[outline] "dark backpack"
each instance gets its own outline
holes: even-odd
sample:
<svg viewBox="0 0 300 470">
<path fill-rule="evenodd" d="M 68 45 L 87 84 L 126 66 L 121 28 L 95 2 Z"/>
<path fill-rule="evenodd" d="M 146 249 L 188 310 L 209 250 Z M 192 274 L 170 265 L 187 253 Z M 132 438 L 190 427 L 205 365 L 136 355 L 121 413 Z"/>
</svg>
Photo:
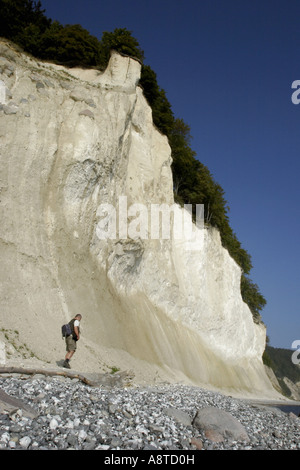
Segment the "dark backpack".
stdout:
<svg viewBox="0 0 300 470">
<path fill-rule="evenodd" d="M 72 334 L 72 332 L 71 327 L 69 323 L 68 323 L 66 324 L 65 324 L 61 327 L 62 335 L 63 338 Z"/>
</svg>

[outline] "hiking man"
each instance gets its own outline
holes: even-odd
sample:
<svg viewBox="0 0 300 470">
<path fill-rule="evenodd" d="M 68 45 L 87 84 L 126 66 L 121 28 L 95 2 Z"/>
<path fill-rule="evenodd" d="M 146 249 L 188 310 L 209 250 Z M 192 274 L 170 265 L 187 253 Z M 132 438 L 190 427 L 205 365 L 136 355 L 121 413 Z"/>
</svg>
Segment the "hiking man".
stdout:
<svg viewBox="0 0 300 470">
<path fill-rule="evenodd" d="M 82 317 L 79 313 L 69 322 L 69 324 L 71 328 L 71 335 L 66 336 L 66 349 L 67 351 L 64 362 L 63 367 L 68 368 L 70 369 L 70 365 L 69 362 L 76 350 L 77 345 L 76 344 L 77 342 L 80 338 L 80 321 Z"/>
</svg>

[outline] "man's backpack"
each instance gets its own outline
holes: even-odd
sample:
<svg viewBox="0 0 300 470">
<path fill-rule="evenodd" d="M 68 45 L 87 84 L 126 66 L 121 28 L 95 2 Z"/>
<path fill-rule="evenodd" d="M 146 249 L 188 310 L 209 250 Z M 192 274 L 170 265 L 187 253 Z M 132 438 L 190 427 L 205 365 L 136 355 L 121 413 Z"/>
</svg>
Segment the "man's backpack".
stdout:
<svg viewBox="0 0 300 470">
<path fill-rule="evenodd" d="M 68 323 L 66 324 L 65 324 L 61 327 L 62 335 L 63 338 L 72 334 L 72 332 L 71 327 L 69 323 Z"/>
</svg>

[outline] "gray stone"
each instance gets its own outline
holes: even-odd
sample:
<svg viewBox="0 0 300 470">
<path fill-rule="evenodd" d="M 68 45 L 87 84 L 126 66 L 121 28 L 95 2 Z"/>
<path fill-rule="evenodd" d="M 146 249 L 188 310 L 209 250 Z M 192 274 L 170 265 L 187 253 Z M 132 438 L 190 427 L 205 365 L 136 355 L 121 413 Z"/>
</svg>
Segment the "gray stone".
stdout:
<svg viewBox="0 0 300 470">
<path fill-rule="evenodd" d="M 186 413 L 178 409 L 171 407 L 170 407 L 166 409 L 165 412 L 169 417 L 174 418 L 177 422 L 186 426 L 190 426 L 192 423 L 191 417 Z"/>
<path fill-rule="evenodd" d="M 51 88 L 55 88 L 55 85 L 52 83 L 54 82 L 52 82 L 46 78 L 45 77 L 44 82 L 46 86 Z"/>
<path fill-rule="evenodd" d="M 24 436 L 24 437 L 20 439 L 19 444 L 20 444 L 22 448 L 27 449 L 29 446 L 31 442 L 31 440 L 29 436 Z"/>
<path fill-rule="evenodd" d="M 34 418 L 38 416 L 38 413 L 32 408 L 24 402 L 22 400 L 12 397 L 0 389 L 0 413 L 2 412 L 11 413 L 18 410 L 22 410 L 24 416 L 31 418 Z"/>
<path fill-rule="evenodd" d="M 85 102 L 88 106 L 95 108 L 96 108 L 96 106 L 95 102 L 91 99 L 86 99 Z"/>
<path fill-rule="evenodd" d="M 94 115 L 93 112 L 88 109 L 86 109 L 82 111 L 78 114 L 81 116 L 86 116 L 91 118 L 94 119 Z"/>
<path fill-rule="evenodd" d="M 109 404 L 108 409 L 110 414 L 114 414 L 118 411 L 119 407 L 114 404 Z"/>
<path fill-rule="evenodd" d="M 73 446 L 77 445 L 78 441 L 76 436 L 73 434 L 69 434 L 67 437 L 67 443 L 72 446 Z"/>
<path fill-rule="evenodd" d="M 84 99 L 77 91 L 73 91 L 70 95 L 70 97 L 73 101 L 77 102 L 84 101 Z"/>
<path fill-rule="evenodd" d="M 207 431 L 214 431 L 221 435 L 229 440 L 249 440 L 248 435 L 243 425 L 235 418 L 229 413 L 216 407 L 206 407 L 198 410 L 196 415 L 193 421 L 193 425 L 200 430 Z"/>
<path fill-rule="evenodd" d="M 18 111 L 18 105 L 14 104 L 16 103 L 10 102 L 12 103 L 8 103 L 8 105 L 4 105 L 3 108 L 5 114 L 8 115 L 16 114 Z"/>
</svg>

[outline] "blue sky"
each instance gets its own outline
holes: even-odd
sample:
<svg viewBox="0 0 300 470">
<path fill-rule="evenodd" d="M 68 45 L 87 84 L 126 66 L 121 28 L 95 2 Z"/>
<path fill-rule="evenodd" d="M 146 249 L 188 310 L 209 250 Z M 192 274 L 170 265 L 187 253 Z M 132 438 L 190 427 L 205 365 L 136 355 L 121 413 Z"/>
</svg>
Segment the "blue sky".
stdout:
<svg viewBox="0 0 300 470">
<path fill-rule="evenodd" d="M 116 28 L 127 28 L 138 41 L 145 54 L 145 62 L 156 72 L 159 85 L 165 90 L 175 116 L 182 119 L 191 127 L 192 147 L 198 157 L 209 169 L 218 183 L 223 187 L 230 209 L 230 222 L 243 246 L 251 255 L 253 266 L 250 277 L 259 287 L 268 302 L 261 314 L 272 346 L 290 348 L 293 341 L 300 338 L 299 291 L 300 278 L 299 217 L 300 193 L 299 185 L 300 165 L 300 106 L 292 103 L 292 82 L 300 79 L 300 4 L 297 0 L 151 0 L 41 0 L 47 16 L 64 24 L 80 24 L 100 40 L 103 31 L 112 31 Z"/>
</svg>

